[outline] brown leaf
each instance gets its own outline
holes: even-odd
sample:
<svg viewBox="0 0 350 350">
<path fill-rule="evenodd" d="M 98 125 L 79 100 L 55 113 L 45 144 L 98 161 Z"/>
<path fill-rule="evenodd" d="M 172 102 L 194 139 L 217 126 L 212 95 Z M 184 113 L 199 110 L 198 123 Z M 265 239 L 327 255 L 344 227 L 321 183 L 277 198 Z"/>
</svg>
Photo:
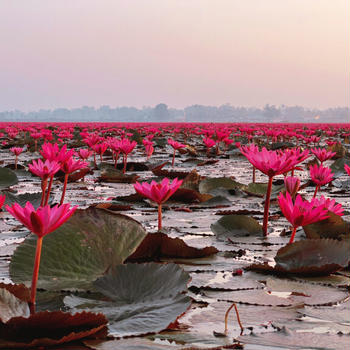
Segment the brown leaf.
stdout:
<svg viewBox="0 0 350 350">
<path fill-rule="evenodd" d="M 344 221 L 341 216 L 335 214 L 329 211 L 328 214 L 330 218 L 308 225 L 304 226 L 303 229 L 308 239 L 309 238 L 331 238 L 335 239 L 345 235 L 349 236 L 350 228 L 350 223 Z"/>
<path fill-rule="evenodd" d="M 45 312 L 35 313 L 28 318 L 20 317 L 16 317 L 11 319 L 5 323 L 0 322 L 0 348 L 25 348 L 43 346 L 52 346 L 88 337 L 98 332 L 107 326 L 107 320 L 103 314 L 96 314 L 88 312 L 77 313 L 73 315 L 59 311 L 51 312 Z"/>
<path fill-rule="evenodd" d="M 0 283 L 0 288 L 3 288 L 7 290 L 19 299 L 23 301 L 28 302 L 30 301 L 30 289 L 28 288 L 23 284 L 10 284 Z"/>
<path fill-rule="evenodd" d="M 184 241 L 179 238 L 169 238 L 166 234 L 159 232 L 155 233 L 148 233 L 146 237 L 138 247 L 134 253 L 126 260 L 130 262 L 133 261 L 158 260 L 161 258 L 169 257 L 174 258 L 199 258 L 211 255 L 216 253 L 219 251 L 214 247 L 206 247 L 201 249 L 188 246 Z"/>
</svg>

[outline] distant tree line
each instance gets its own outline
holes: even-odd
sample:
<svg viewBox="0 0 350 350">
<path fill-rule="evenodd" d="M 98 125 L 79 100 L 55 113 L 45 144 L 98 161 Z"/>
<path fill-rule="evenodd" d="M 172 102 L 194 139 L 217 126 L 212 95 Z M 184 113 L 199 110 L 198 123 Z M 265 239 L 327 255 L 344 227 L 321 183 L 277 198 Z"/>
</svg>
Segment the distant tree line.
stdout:
<svg viewBox="0 0 350 350">
<path fill-rule="evenodd" d="M 84 106 L 80 108 L 66 109 L 68 108 L 59 108 L 51 110 L 41 109 L 38 111 L 25 113 L 18 110 L 0 112 L 0 121 L 16 121 L 31 122 L 35 121 L 70 122 L 96 121 L 97 122 L 211 122 L 330 122 L 339 123 L 350 122 L 350 109 L 347 107 L 338 107 L 325 109 L 321 110 L 317 109 L 310 109 L 299 106 L 278 106 L 266 104 L 263 108 L 247 107 L 238 107 L 227 104 L 219 106 L 212 106 L 194 105 L 181 109 L 168 108 L 167 104 L 161 103 L 153 107 L 144 107 L 140 109 L 133 107 L 120 107 L 112 108 L 106 105 L 98 108 Z"/>
</svg>

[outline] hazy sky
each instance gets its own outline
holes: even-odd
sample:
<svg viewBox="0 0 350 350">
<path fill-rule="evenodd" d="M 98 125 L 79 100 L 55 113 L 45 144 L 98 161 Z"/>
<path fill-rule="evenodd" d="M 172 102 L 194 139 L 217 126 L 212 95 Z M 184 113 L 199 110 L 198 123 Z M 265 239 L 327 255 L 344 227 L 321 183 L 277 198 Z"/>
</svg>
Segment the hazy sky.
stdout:
<svg viewBox="0 0 350 350">
<path fill-rule="evenodd" d="M 161 102 L 171 107 L 182 107 L 193 104 L 220 105 L 225 103 L 248 106 L 261 106 L 267 103 L 274 104 L 299 105 L 322 108 L 349 105 L 350 0 L 50 0 L 0 0 L 0 110 L 20 109 L 26 111 L 43 108 L 93 106 L 153 106 Z"/>
</svg>

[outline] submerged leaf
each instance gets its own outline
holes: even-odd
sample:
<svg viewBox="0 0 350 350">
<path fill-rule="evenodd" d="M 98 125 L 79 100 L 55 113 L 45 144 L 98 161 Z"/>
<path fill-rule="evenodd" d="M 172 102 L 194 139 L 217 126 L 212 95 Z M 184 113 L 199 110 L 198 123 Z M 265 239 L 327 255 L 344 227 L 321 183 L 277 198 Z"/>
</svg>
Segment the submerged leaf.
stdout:
<svg viewBox="0 0 350 350">
<path fill-rule="evenodd" d="M 109 321 L 109 331 L 113 336 L 120 337 L 158 332 L 165 329 L 187 310 L 190 305 L 190 298 L 181 293 L 186 290 L 190 276 L 175 264 L 164 264 L 148 263 L 146 264 L 133 264 L 119 265 L 94 283 L 95 288 L 104 296 L 99 299 L 91 299 L 69 296 L 64 299 L 65 305 L 76 310 L 88 308 L 92 311 L 104 313 Z"/>
</svg>

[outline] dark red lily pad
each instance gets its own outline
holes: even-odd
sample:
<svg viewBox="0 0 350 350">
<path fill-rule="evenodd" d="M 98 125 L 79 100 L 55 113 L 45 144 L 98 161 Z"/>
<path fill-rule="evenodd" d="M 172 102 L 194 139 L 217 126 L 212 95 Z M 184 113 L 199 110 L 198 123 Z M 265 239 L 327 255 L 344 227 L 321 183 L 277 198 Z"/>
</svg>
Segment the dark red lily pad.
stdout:
<svg viewBox="0 0 350 350">
<path fill-rule="evenodd" d="M 350 241 L 338 241 L 330 239 L 307 239 L 309 240 L 298 241 L 279 249 L 275 257 L 276 264 L 273 268 L 270 264 L 252 264 L 247 269 L 265 272 L 298 274 L 303 275 L 328 275 L 348 266 L 350 259 L 349 251 L 350 245 Z"/>
<path fill-rule="evenodd" d="M 104 168 L 101 172 L 99 179 L 100 182 L 122 183 L 135 183 L 139 177 L 137 174 L 125 174 L 121 171 L 113 168 L 114 167 L 110 167 L 108 168 Z"/>
<path fill-rule="evenodd" d="M 350 235 L 350 223 L 343 220 L 342 217 L 331 212 L 328 212 L 329 218 L 309 225 L 304 226 L 303 229 L 308 239 L 309 238 L 333 238 L 331 239 L 343 238 Z"/>
<path fill-rule="evenodd" d="M 159 232 L 155 233 L 149 233 L 131 256 L 127 260 L 128 262 L 141 261 L 150 261 L 159 260 L 162 258 L 199 258 L 215 254 L 219 251 L 214 247 L 206 247 L 201 249 L 188 246 L 184 241 L 179 238 L 169 238 L 166 234 Z"/>
<path fill-rule="evenodd" d="M 34 314 L 27 318 L 21 317 L 15 317 L 11 319 L 6 323 L 0 322 L 0 348 L 27 348 L 43 346 L 53 346 L 92 336 L 106 327 L 107 321 L 106 317 L 102 314 L 96 314 L 88 312 L 84 312 L 75 314 L 64 313 L 59 310 L 54 312 L 41 312 Z"/>
</svg>

